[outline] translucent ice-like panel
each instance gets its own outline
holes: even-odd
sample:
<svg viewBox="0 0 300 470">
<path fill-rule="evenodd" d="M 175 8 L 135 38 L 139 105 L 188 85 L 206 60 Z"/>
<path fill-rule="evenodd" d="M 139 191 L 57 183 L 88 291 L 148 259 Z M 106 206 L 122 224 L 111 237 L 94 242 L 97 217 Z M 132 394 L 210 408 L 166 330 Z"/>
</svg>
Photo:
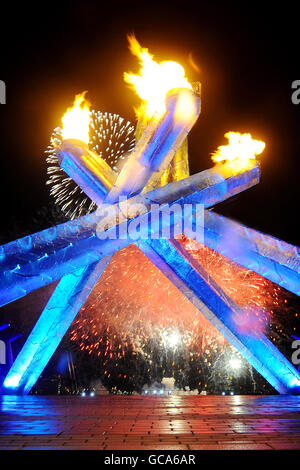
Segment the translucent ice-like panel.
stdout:
<svg viewBox="0 0 300 470">
<path fill-rule="evenodd" d="M 98 260 L 102 257 L 126 246 L 131 240 L 100 240 L 96 234 L 99 217 L 97 213 L 93 213 L 9 243 L 0 247 L 0 306 L 22 297 L 32 291 L 59 279 L 64 275 L 75 271 Z M 222 175 L 221 166 L 219 170 L 213 169 L 204 171 L 178 182 L 171 183 L 166 186 L 128 200 L 129 204 L 142 203 L 150 209 L 151 203 L 159 204 L 172 203 L 198 203 L 208 207 L 234 195 L 256 184 L 259 179 L 259 168 L 255 166 L 249 171 L 226 178 Z"/>
<path fill-rule="evenodd" d="M 300 296 L 300 248 L 277 239 L 242 225 L 227 218 L 219 215 L 211 211 L 205 211 L 204 220 L 204 244 L 241 265 L 252 270 L 266 278 Z"/>
<path fill-rule="evenodd" d="M 241 321 L 245 313 L 230 299 L 180 243 L 175 240 L 155 240 L 141 241 L 136 244 L 148 257 L 171 281 L 206 317 L 265 379 L 280 393 L 291 393 L 300 394 L 300 375 L 293 365 L 287 360 L 259 329 L 249 328 L 245 331 L 241 326 Z"/>
</svg>

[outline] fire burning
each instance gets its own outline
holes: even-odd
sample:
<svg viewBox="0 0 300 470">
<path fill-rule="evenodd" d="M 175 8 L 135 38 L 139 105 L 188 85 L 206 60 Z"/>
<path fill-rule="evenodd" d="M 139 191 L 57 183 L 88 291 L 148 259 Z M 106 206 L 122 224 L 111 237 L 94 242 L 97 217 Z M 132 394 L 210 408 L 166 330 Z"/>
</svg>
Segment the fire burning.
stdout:
<svg viewBox="0 0 300 470">
<path fill-rule="evenodd" d="M 141 67 L 139 74 L 128 73 L 124 72 L 124 79 L 136 92 L 143 102 L 141 109 L 138 110 L 138 115 L 142 112 L 149 119 L 155 115 L 158 119 L 162 116 L 166 110 L 165 101 L 167 93 L 171 90 L 177 88 L 184 88 L 193 89 L 185 75 L 184 69 L 179 63 L 172 61 L 166 61 L 158 62 L 153 59 L 153 55 L 148 52 L 148 49 L 142 48 L 134 36 L 128 36 L 130 50 L 139 60 Z"/>
<path fill-rule="evenodd" d="M 256 159 L 256 156 L 262 153 L 265 147 L 264 141 L 254 140 L 249 133 L 242 134 L 238 132 L 230 131 L 225 134 L 225 136 L 228 140 L 228 145 L 219 146 L 217 150 L 212 155 L 212 160 L 216 163 L 228 163 L 231 167 L 237 171 L 244 171 L 251 167 L 251 163 Z"/>
<path fill-rule="evenodd" d="M 76 139 L 88 144 L 89 140 L 90 107 L 90 104 L 85 98 L 86 91 L 82 93 L 75 96 L 74 104 L 72 108 L 68 108 L 66 112 L 62 118 L 62 134 L 63 140 L 72 139 Z"/>
</svg>

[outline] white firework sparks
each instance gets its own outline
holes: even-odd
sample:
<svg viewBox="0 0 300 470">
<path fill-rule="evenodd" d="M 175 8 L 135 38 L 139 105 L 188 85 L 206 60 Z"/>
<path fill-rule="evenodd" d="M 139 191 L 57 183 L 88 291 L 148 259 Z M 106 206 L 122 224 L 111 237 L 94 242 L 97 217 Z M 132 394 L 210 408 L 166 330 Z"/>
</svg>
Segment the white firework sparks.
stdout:
<svg viewBox="0 0 300 470">
<path fill-rule="evenodd" d="M 125 158 L 125 154 L 133 149 L 135 142 L 135 127 L 128 121 L 116 114 L 91 110 L 90 133 L 90 140 L 89 144 L 90 148 L 108 163 L 114 171 L 119 171 Z M 96 205 L 83 191 L 60 167 L 56 154 L 57 148 L 62 143 L 62 129 L 58 126 L 53 132 L 50 142 L 51 142 L 46 151 L 47 171 L 49 178 L 46 183 L 50 188 L 50 193 L 54 198 L 56 203 L 67 218 L 72 219 L 82 216 L 91 212 L 96 209 Z"/>
</svg>

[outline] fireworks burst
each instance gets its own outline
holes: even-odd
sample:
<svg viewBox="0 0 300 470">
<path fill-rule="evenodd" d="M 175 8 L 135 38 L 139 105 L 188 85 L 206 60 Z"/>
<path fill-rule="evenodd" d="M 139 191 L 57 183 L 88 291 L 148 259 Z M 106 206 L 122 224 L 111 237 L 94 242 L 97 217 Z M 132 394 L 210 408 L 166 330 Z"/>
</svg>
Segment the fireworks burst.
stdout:
<svg viewBox="0 0 300 470">
<path fill-rule="evenodd" d="M 242 309 L 244 318 L 252 321 L 253 325 L 256 329 L 265 330 L 270 318 L 270 314 L 272 307 L 278 303 L 280 297 L 281 289 L 274 284 L 253 271 L 242 267 L 211 249 L 189 238 L 183 237 L 180 241 L 190 253 L 217 283 L 228 296 Z"/>
<path fill-rule="evenodd" d="M 90 140 L 89 144 L 90 148 L 108 163 L 115 171 L 119 171 L 125 158 L 125 154 L 133 149 L 135 142 L 135 129 L 130 122 L 125 120 L 117 114 L 105 113 L 95 110 L 91 111 L 90 128 Z M 73 219 L 91 212 L 96 209 L 95 203 L 89 199 L 79 186 L 61 169 L 57 159 L 56 150 L 62 141 L 62 129 L 58 126 L 54 131 L 51 137 L 51 142 L 46 151 L 47 156 L 46 160 L 48 165 L 47 170 L 49 177 L 47 183 L 50 187 L 50 193 L 54 198 L 56 203 L 67 218 Z"/>
<path fill-rule="evenodd" d="M 193 387 L 215 391 L 225 381 L 230 381 L 233 375 L 230 371 L 230 358 L 238 356 L 242 366 L 238 374 L 253 383 L 251 367 L 197 309 L 159 270 L 134 244 L 115 254 L 111 262 L 74 323 L 71 332 L 71 340 L 77 344 L 81 350 L 99 360 L 107 378 L 114 377 L 115 371 L 121 368 L 121 362 L 130 358 L 135 364 L 130 374 L 121 374 L 123 382 L 138 379 L 146 368 L 149 382 L 155 381 L 164 376 L 175 376 L 177 385 L 191 383 Z M 182 243 L 228 295 L 245 311 L 246 318 L 250 312 L 256 317 L 255 327 L 268 330 L 272 308 L 280 303 L 281 289 L 252 271 L 241 267 L 212 250 L 190 239 L 181 239 Z"/>
</svg>

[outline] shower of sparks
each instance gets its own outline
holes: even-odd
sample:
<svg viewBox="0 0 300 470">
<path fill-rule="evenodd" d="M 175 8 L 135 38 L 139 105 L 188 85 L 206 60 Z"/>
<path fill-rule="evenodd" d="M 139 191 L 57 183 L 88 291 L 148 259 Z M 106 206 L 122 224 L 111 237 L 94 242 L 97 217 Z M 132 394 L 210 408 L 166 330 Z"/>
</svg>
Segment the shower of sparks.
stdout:
<svg viewBox="0 0 300 470">
<path fill-rule="evenodd" d="M 264 331 L 269 321 L 272 306 L 278 302 L 278 294 L 280 290 L 271 282 L 247 268 L 243 268 L 227 258 L 219 254 L 213 250 L 191 239 L 183 238 L 181 241 L 190 253 L 209 274 L 232 300 L 242 309 L 245 326 L 249 330 L 249 321 L 253 327 Z"/>
<path fill-rule="evenodd" d="M 148 383 L 159 380 L 159 376 L 175 376 L 177 385 L 191 383 L 194 388 L 216 391 L 216 387 L 220 387 L 232 380 L 232 376 L 246 376 L 254 385 L 252 368 L 194 306 L 152 263 L 134 244 L 115 254 L 105 272 L 72 326 L 70 339 L 79 346 L 81 350 L 90 355 L 100 364 L 103 371 L 102 380 L 107 384 L 111 378 L 113 384 L 117 379 L 128 385 L 131 380 L 137 382 L 146 372 Z M 280 301 L 280 288 L 253 272 L 241 267 L 212 250 L 190 239 L 185 238 L 180 241 L 220 286 L 244 311 L 246 320 L 250 315 L 252 326 L 264 330 L 268 330 L 272 315 L 272 310 Z M 232 371 L 231 360 L 240 361 L 241 366 L 238 371 Z M 133 390 L 137 385 L 131 383 Z"/>
<path fill-rule="evenodd" d="M 115 114 L 102 112 L 92 110 L 90 116 L 90 135 L 89 144 L 90 148 L 108 163 L 115 171 L 119 171 L 122 164 L 125 158 L 125 154 L 133 149 L 135 142 L 135 129 L 130 122 Z M 62 141 L 62 130 L 59 126 L 54 131 L 51 137 L 51 142 L 46 151 L 47 156 L 46 160 L 48 165 L 47 170 L 49 177 L 47 183 L 50 187 L 50 193 L 54 198 L 56 203 L 67 218 L 73 219 L 91 212 L 96 208 L 95 203 L 90 200 L 81 189 L 61 168 L 58 162 L 56 153 L 58 147 Z"/>
</svg>

